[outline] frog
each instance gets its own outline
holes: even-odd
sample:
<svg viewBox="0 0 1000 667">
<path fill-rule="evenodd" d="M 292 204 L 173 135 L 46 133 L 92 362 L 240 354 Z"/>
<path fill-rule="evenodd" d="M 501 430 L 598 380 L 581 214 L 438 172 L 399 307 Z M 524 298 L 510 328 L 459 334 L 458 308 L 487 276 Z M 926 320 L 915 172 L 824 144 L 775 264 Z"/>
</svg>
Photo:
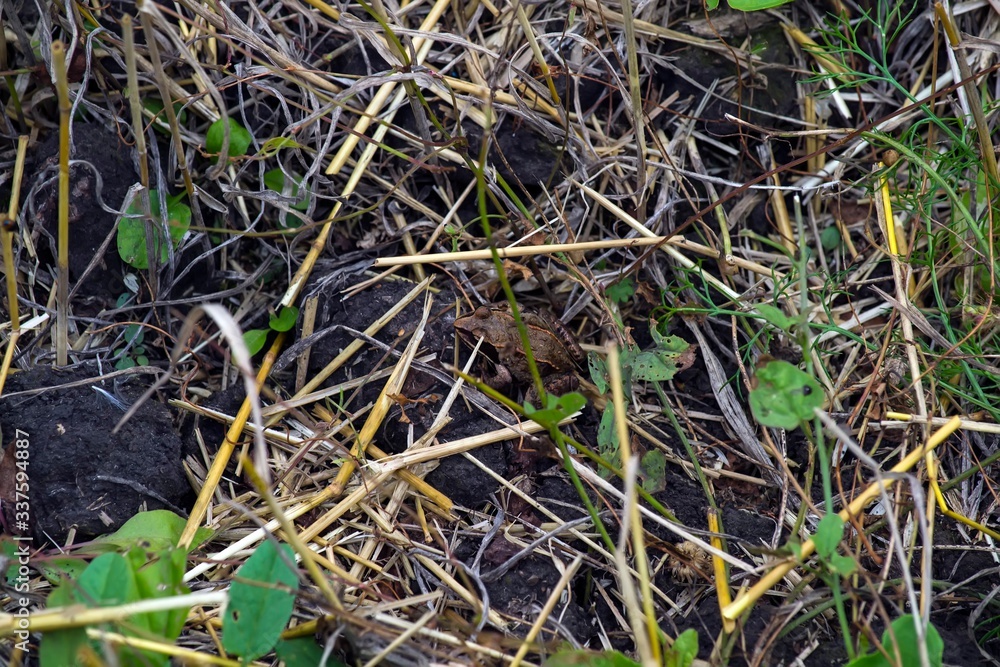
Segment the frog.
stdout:
<svg viewBox="0 0 1000 667">
<path fill-rule="evenodd" d="M 473 347 L 480 338 L 497 354 L 494 374 L 483 377 L 484 383 L 500 391 L 506 391 L 514 384 L 528 388 L 525 399 L 532 403 L 535 396 L 534 382 L 524 350 L 521 337 L 508 302 L 479 306 L 472 313 L 456 318 L 454 325 L 457 336 Z M 542 313 L 522 310 L 521 315 L 527 331 L 529 343 L 546 392 L 559 395 L 576 389 L 579 383 L 579 376 L 576 371 L 584 356 L 582 349 L 562 323 Z"/>
</svg>

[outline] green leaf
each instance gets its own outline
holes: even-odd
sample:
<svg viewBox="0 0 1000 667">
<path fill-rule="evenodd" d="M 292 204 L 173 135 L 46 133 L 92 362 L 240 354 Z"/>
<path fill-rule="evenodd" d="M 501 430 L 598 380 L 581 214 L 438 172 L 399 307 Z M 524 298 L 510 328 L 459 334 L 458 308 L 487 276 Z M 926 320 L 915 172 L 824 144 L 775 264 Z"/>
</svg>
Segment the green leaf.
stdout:
<svg viewBox="0 0 1000 667">
<path fill-rule="evenodd" d="M 260 329 L 255 329 L 244 332 L 243 337 L 246 345 L 251 356 L 257 354 L 265 345 L 269 332 L 268 330 Z"/>
<path fill-rule="evenodd" d="M 705 6 L 708 11 L 712 11 L 718 8 L 720 0 L 705 0 Z"/>
<path fill-rule="evenodd" d="M 267 139 L 262 145 L 259 155 L 262 157 L 270 157 L 278 153 L 281 149 L 290 148 L 304 148 L 304 146 L 293 139 L 289 137 L 278 136 Z"/>
<path fill-rule="evenodd" d="M 290 137 L 279 136 L 277 137 L 272 137 L 264 141 L 259 154 L 263 157 L 270 157 L 278 153 L 281 149 L 287 149 L 303 148 L 304 146 Z"/>
<path fill-rule="evenodd" d="M 183 583 L 188 550 L 172 547 L 155 554 L 149 554 L 143 549 L 138 547 L 131 550 L 127 555 L 136 574 L 136 580 L 141 600 L 146 600 L 187 594 L 190 590 Z M 172 644 L 180 636 L 188 613 L 187 609 L 181 608 L 136 615 L 134 622 L 156 636 L 165 643 Z"/>
<path fill-rule="evenodd" d="M 206 134 L 205 149 L 208 154 L 220 154 L 225 136 L 225 124 L 227 120 L 230 130 L 230 139 L 228 149 L 228 154 L 230 158 L 240 157 L 246 155 L 248 149 L 252 142 L 251 134 L 233 118 L 229 117 L 225 119 L 220 119 L 212 123 Z"/>
<path fill-rule="evenodd" d="M 229 602 L 223 620 L 223 645 L 226 651 L 238 655 L 245 661 L 255 660 L 271 651 L 291 617 L 298 583 L 296 571 L 289 564 L 294 563 L 292 549 L 286 545 L 276 546 L 270 539 L 261 544 L 237 573 L 230 588 Z"/>
<path fill-rule="evenodd" d="M 312 637 L 303 637 L 296 639 L 279 641 L 275 648 L 276 656 L 288 667 L 315 667 L 321 664 L 324 650 Z M 330 656 L 325 663 L 326 667 L 348 667 L 346 664 Z"/>
<path fill-rule="evenodd" d="M 547 395 L 547 406 L 542 409 L 537 409 L 526 401 L 523 406 L 526 414 L 529 418 L 544 426 L 554 426 L 564 419 L 574 414 L 586 405 L 586 398 L 578 392 L 571 392 L 561 396 Z"/>
<path fill-rule="evenodd" d="M 650 318 L 650 333 L 656 347 L 669 351 L 682 352 L 686 350 L 689 344 L 679 337 L 668 335 L 667 331 L 669 330 L 670 322 L 668 318 L 664 317 L 659 319 Z"/>
<path fill-rule="evenodd" d="M 887 662 L 881 653 L 875 653 L 877 654 L 872 654 L 861 656 L 847 663 L 846 667 L 895 667 Z"/>
<path fill-rule="evenodd" d="M 78 579 L 80 574 L 85 570 L 89 563 L 85 559 L 66 556 L 40 559 L 34 564 L 36 568 L 51 584 L 56 584 L 64 578 L 73 579 Z"/>
<path fill-rule="evenodd" d="M 820 234 L 820 243 L 823 248 L 830 251 L 837 249 L 842 244 L 842 236 L 838 226 L 832 225 L 823 230 Z"/>
<path fill-rule="evenodd" d="M 729 4 L 732 9 L 745 12 L 760 11 L 771 9 L 787 4 L 793 0 L 729 0 Z"/>
<path fill-rule="evenodd" d="M 138 600 L 138 591 L 133 573 L 127 561 L 122 555 L 115 553 L 106 553 L 94 559 L 77 580 L 79 588 L 76 592 L 77 601 L 92 607 L 97 606 L 114 606 Z"/>
<path fill-rule="evenodd" d="M 591 380 L 595 385 L 600 394 L 606 393 L 609 389 L 607 381 L 607 364 L 605 358 L 592 350 L 587 356 L 589 373 Z"/>
<path fill-rule="evenodd" d="M 615 303 L 622 304 L 626 303 L 631 299 L 635 292 L 635 285 L 630 277 L 625 277 L 619 281 L 606 287 L 605 292 L 609 300 Z"/>
<path fill-rule="evenodd" d="M 917 667 L 921 665 L 919 642 L 915 625 L 920 620 L 911 614 L 906 614 L 891 623 L 891 633 L 888 629 L 883 633 L 882 640 L 883 647 L 888 654 L 888 659 L 879 652 L 857 658 L 849 663 L 847 667 L 891 667 L 898 665 L 905 667 Z M 940 667 L 943 662 L 944 643 L 933 624 L 928 624 L 925 638 L 930 667 Z"/>
<path fill-rule="evenodd" d="M 285 175 L 279 167 L 265 172 L 264 177 L 264 184 L 267 189 L 282 194 L 284 193 L 285 181 Z M 293 179 L 293 182 L 286 196 L 293 198 L 299 197 L 300 183 L 300 179 Z M 310 200 L 307 192 L 301 201 L 290 205 L 291 208 L 302 211 L 307 209 Z"/>
<path fill-rule="evenodd" d="M 688 629 L 678 636 L 673 645 L 666 653 L 665 658 L 665 667 L 689 667 L 694 661 L 697 656 L 698 650 L 698 634 L 696 630 L 692 629 Z"/>
<path fill-rule="evenodd" d="M 757 312 L 770 324 L 783 331 L 789 332 L 797 323 L 797 320 L 786 315 L 781 309 L 769 304 L 758 304 L 756 307 Z"/>
<path fill-rule="evenodd" d="M 813 539 L 816 549 L 816 553 L 824 560 L 835 554 L 843 536 L 844 522 L 838 514 L 832 513 L 827 513 L 820 521 L 818 525 Z"/>
<path fill-rule="evenodd" d="M 93 543 L 102 549 L 109 547 L 122 551 L 126 551 L 137 545 L 151 551 L 161 551 L 177 545 L 187 521 L 169 510 L 154 510 L 137 514 L 130 519 L 118 530 L 112 534 L 99 537 Z M 195 533 L 191 548 L 195 548 L 210 537 L 213 532 L 209 529 L 202 527 Z"/>
<path fill-rule="evenodd" d="M 188 590 L 181 583 L 185 569 L 186 551 L 175 549 L 174 554 L 165 556 L 165 563 L 154 558 L 151 562 L 144 548 L 136 546 L 124 556 L 117 553 L 105 553 L 94 559 L 78 578 L 73 593 L 74 601 L 91 607 L 117 606 L 145 599 L 174 595 Z M 133 615 L 123 623 L 121 631 L 128 636 L 158 636 L 172 643 L 180 633 L 187 615 L 184 609 Z M 116 663 L 126 666 L 147 666 L 166 665 L 170 658 L 164 654 L 142 651 L 124 644 L 116 649 Z"/>
<path fill-rule="evenodd" d="M 639 663 L 632 660 L 617 651 L 597 652 L 581 650 L 559 651 L 544 661 L 543 667 L 638 667 Z"/>
<path fill-rule="evenodd" d="M 130 357 L 125 356 L 121 358 L 115 365 L 115 370 L 126 370 L 134 367 L 138 364 Z"/>
<path fill-rule="evenodd" d="M 640 467 L 645 476 L 642 482 L 643 489 L 649 493 L 655 493 L 664 490 L 665 486 L 665 479 L 666 459 L 663 453 L 659 450 L 654 449 L 647 452 L 642 458 L 640 463 Z"/>
<path fill-rule="evenodd" d="M 137 269 L 145 269 L 149 268 L 146 241 L 146 226 L 142 214 L 141 202 L 136 197 L 126 211 L 126 216 L 141 216 L 139 217 L 123 217 L 120 222 L 117 234 L 117 245 L 119 254 L 123 261 Z M 170 241 L 176 249 L 190 227 L 191 219 L 191 210 L 187 205 L 180 202 L 168 203 L 167 212 L 167 222 Z M 159 222 L 152 222 L 152 236 L 160 250 L 159 260 L 162 264 L 168 260 L 168 252 Z M 153 221 L 161 220 L 159 196 L 157 190 L 151 190 L 149 194 L 150 210 Z"/>
<path fill-rule="evenodd" d="M 598 454 L 616 468 L 621 468 L 621 461 L 618 435 L 615 426 L 615 419 L 614 406 L 609 402 L 603 411 L 597 434 Z M 613 473 L 602 466 L 598 472 L 606 479 L 613 477 Z"/>
<path fill-rule="evenodd" d="M 658 351 L 644 351 L 635 355 L 631 362 L 632 375 L 635 379 L 656 382 L 668 381 L 676 375 L 679 366 L 675 363 L 676 357 L 673 353 L 662 353 Z"/>
<path fill-rule="evenodd" d="M 842 576 L 850 576 L 857 568 L 857 562 L 851 557 L 835 553 L 831 555 L 828 564 L 831 570 Z"/>
<path fill-rule="evenodd" d="M 883 645 L 888 648 L 890 657 L 897 655 L 896 651 L 898 647 L 899 664 L 906 665 L 920 665 L 919 641 L 915 625 L 920 620 L 911 614 L 902 616 L 894 621 L 891 626 L 897 643 L 892 642 L 888 630 L 882 636 Z M 934 625 L 929 623 L 926 629 L 925 641 L 929 660 L 931 667 L 941 667 L 943 660 L 944 643 Z"/>
<path fill-rule="evenodd" d="M 652 381 L 665 381 L 673 378 L 678 372 L 687 368 L 694 362 L 694 352 L 688 342 L 679 337 L 666 334 L 670 321 L 663 319 L 650 321 L 650 332 L 656 347 L 648 352 L 637 352 L 634 348 L 630 348 L 622 357 L 623 366 L 635 369 L 634 374 L 636 378 Z M 657 377 L 644 377 L 640 376 L 640 370 L 645 369 L 649 358 L 641 355 L 654 354 L 657 360 L 654 373 Z M 636 360 L 643 364 L 642 369 L 636 369 Z"/>
<path fill-rule="evenodd" d="M 622 378 L 623 392 L 626 396 L 631 395 L 633 376 L 633 368 L 636 357 L 642 353 L 636 345 L 631 345 L 621 350 L 619 356 L 620 370 Z"/>
<path fill-rule="evenodd" d="M 42 667 L 61 667 L 82 664 L 77 658 L 79 650 L 87 644 L 88 640 L 85 627 L 53 631 L 44 633 L 39 650 L 39 662 Z M 46 608 L 65 607 L 76 603 L 73 594 L 73 586 L 67 583 L 63 583 L 52 590 L 47 599 Z"/>
<path fill-rule="evenodd" d="M 808 374 L 787 362 L 774 360 L 757 369 L 755 376 L 755 388 L 750 392 L 749 401 L 751 409 L 758 422 L 765 426 L 789 429 L 796 428 L 802 422 L 812 418 L 815 410 L 823 407 L 824 393 L 818 382 Z"/>
<path fill-rule="evenodd" d="M 125 327 L 124 337 L 127 343 L 138 343 L 142 341 L 144 337 L 144 332 L 142 326 L 138 324 L 130 324 Z"/>
<path fill-rule="evenodd" d="M 77 657 L 80 649 L 88 643 L 86 628 L 81 627 L 49 632 L 44 633 L 39 649 L 39 662 L 42 667 L 60 667 L 83 664 Z M 46 608 L 66 607 L 77 602 L 73 595 L 73 584 L 63 583 L 52 590 L 47 599 Z"/>
<path fill-rule="evenodd" d="M 269 327 L 276 332 L 286 332 L 293 328 L 297 320 L 299 312 L 299 308 L 286 306 L 282 308 L 278 315 L 272 314 L 269 320 Z"/>
</svg>

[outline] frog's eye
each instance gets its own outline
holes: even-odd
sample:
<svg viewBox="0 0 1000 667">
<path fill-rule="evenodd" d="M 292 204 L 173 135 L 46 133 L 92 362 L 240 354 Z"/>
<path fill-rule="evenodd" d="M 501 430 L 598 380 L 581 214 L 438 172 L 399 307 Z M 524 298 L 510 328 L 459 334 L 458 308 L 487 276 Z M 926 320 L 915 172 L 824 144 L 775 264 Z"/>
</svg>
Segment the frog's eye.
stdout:
<svg viewBox="0 0 1000 667">
<path fill-rule="evenodd" d="M 481 306 L 476 309 L 474 316 L 480 319 L 485 319 L 489 318 L 492 314 L 490 308 L 485 306 Z"/>
</svg>

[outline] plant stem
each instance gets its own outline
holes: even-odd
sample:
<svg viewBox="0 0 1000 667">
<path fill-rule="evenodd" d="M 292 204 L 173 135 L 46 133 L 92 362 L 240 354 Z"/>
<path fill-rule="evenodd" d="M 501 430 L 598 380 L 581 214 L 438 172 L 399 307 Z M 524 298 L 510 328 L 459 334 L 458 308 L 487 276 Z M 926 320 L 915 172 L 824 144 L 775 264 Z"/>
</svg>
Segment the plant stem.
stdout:
<svg viewBox="0 0 1000 667">
<path fill-rule="evenodd" d="M 54 41 L 51 47 L 52 66 L 55 74 L 60 124 L 59 148 L 58 225 L 57 260 L 57 292 L 56 365 L 65 367 L 68 363 L 68 353 L 69 269 L 68 265 L 69 243 L 69 188 L 70 176 L 69 169 L 70 147 L 70 106 L 65 57 L 65 47 L 61 41 Z"/>
<path fill-rule="evenodd" d="M 17 298 L 17 276 L 12 247 L 19 207 L 19 197 L 29 136 L 23 135 L 19 137 L 9 203 L 5 227 L 0 233 L 8 299 L 8 309 L 11 321 L 11 335 L 0 368 L 0 395 L 2 395 L 3 389 L 21 331 L 20 326 L 19 304 Z"/>
</svg>

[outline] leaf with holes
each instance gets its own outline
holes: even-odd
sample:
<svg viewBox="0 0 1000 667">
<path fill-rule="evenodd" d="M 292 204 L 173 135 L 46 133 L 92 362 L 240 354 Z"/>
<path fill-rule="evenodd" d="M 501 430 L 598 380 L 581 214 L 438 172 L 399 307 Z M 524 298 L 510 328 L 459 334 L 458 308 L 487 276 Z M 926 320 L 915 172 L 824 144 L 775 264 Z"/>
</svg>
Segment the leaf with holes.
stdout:
<svg viewBox="0 0 1000 667">
<path fill-rule="evenodd" d="M 229 601 L 223 621 L 223 645 L 226 651 L 240 656 L 244 661 L 254 660 L 268 653 L 272 650 L 291 617 L 298 583 L 296 572 L 289 564 L 294 563 L 292 550 L 286 545 L 277 548 L 271 540 L 262 543 L 237 573 L 230 589 Z"/>
</svg>

